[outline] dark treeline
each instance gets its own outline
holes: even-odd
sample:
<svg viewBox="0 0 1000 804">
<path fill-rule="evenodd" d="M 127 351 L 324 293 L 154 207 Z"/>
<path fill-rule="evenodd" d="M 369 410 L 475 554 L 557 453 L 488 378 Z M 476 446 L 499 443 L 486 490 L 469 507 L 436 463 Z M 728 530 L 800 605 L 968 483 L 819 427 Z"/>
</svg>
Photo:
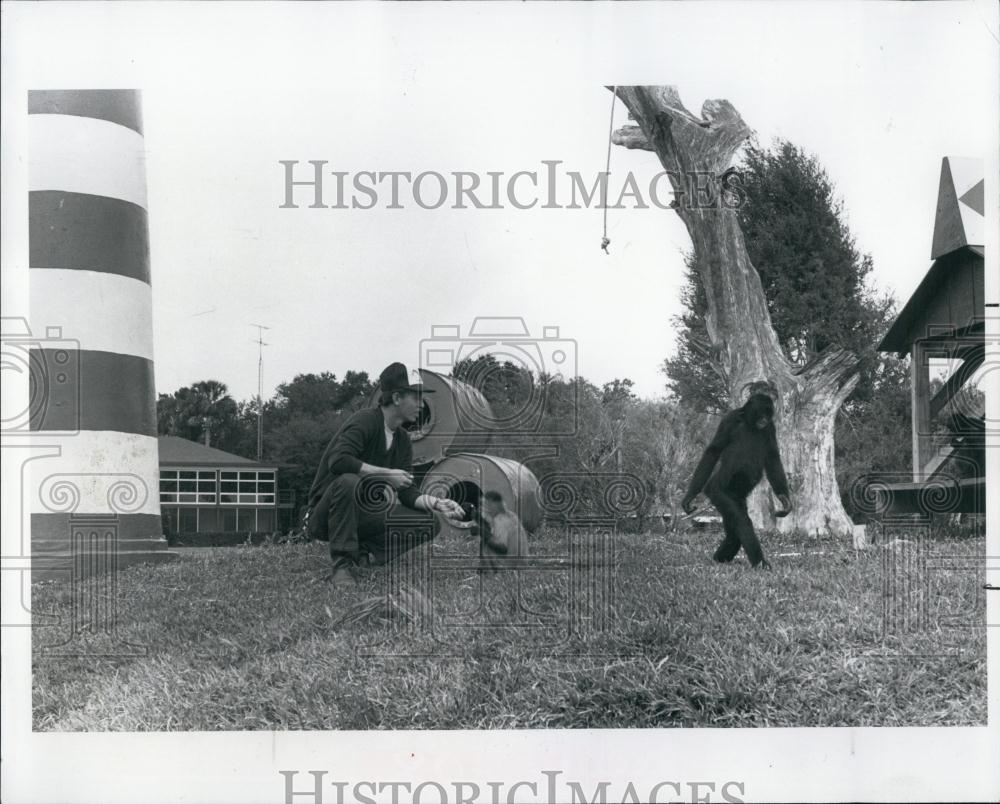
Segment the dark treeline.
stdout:
<svg viewBox="0 0 1000 804">
<path fill-rule="evenodd" d="M 333 373 L 301 374 L 278 386 L 273 397 L 263 403 L 263 429 L 262 459 L 282 465 L 279 475 L 280 488 L 294 490 L 297 505 L 303 501 L 322 451 L 346 415 L 362 407 L 374 386 L 366 372 L 348 371 L 340 381 Z M 182 437 L 251 459 L 257 459 L 258 408 L 256 399 L 234 402 L 223 383 L 211 380 L 194 383 L 171 394 L 159 394 L 157 408 L 159 434 Z"/>
<path fill-rule="evenodd" d="M 509 362 L 501 363 L 488 354 L 471 363 L 458 364 L 453 376 L 474 386 L 488 399 L 498 422 L 514 419 L 527 410 L 538 435 L 526 446 L 515 446 L 498 439 L 492 453 L 524 461 L 544 483 L 557 476 L 570 477 L 579 501 L 577 514 L 599 510 L 611 476 L 626 473 L 642 486 L 637 514 L 645 516 L 671 512 L 704 439 L 710 434 L 714 416 L 685 412 L 677 401 L 650 401 L 637 398 L 630 379 L 617 379 L 600 387 L 582 378 L 570 381 L 535 374 Z M 263 405 L 263 459 L 281 464 L 280 486 L 294 491 L 297 504 L 302 504 L 323 449 L 347 415 L 364 405 L 374 389 L 368 372 L 348 371 L 340 381 L 333 373 L 302 374 L 279 386 L 274 396 Z M 257 401 L 235 402 L 228 394 L 225 384 L 205 380 L 158 398 L 159 433 L 180 436 L 249 458 L 257 458 Z M 557 456 L 538 459 L 539 447 L 554 446 Z"/>
</svg>

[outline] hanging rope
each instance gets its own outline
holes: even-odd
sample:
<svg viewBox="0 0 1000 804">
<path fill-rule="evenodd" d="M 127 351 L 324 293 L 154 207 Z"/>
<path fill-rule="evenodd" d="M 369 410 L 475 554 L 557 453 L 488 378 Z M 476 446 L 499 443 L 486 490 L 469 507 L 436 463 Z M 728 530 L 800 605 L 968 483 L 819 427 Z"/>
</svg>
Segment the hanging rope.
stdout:
<svg viewBox="0 0 1000 804">
<path fill-rule="evenodd" d="M 606 177 L 603 218 L 603 234 L 601 244 L 601 248 L 609 255 L 610 253 L 608 249 L 610 242 L 608 235 L 607 221 L 608 203 L 608 184 L 610 180 L 610 167 L 612 140 L 614 117 L 615 103 L 617 95 L 617 85 L 612 88 L 612 97 L 609 127 L 606 169 L 605 173 Z"/>
</svg>

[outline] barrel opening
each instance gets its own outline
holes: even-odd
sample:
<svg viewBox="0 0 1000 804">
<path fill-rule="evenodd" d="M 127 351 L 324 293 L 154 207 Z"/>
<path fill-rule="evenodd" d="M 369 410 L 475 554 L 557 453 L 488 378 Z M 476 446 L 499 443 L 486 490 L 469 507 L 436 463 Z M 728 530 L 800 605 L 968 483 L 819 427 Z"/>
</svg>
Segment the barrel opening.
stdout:
<svg viewBox="0 0 1000 804">
<path fill-rule="evenodd" d="M 473 505 L 479 508 L 482 494 L 482 490 L 478 484 L 470 480 L 463 480 L 450 485 L 447 490 L 446 496 L 462 505 Z"/>
</svg>

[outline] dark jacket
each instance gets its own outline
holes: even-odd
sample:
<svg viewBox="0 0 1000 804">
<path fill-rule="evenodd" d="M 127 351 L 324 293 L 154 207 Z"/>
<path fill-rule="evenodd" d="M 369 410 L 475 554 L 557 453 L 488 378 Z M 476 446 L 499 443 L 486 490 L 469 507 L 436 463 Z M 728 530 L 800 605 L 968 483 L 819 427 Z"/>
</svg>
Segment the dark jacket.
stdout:
<svg viewBox="0 0 1000 804">
<path fill-rule="evenodd" d="M 397 469 L 412 472 L 413 451 L 409 434 L 401 427 L 396 428 L 390 450 L 385 448 L 384 414 L 379 406 L 358 411 L 351 415 L 332 439 L 324 451 L 309 493 L 309 504 L 315 506 L 335 477 L 342 474 L 358 473 L 362 463 L 385 468 Z M 405 506 L 415 509 L 415 500 L 421 494 L 414 485 L 397 492 L 398 499 Z"/>
</svg>

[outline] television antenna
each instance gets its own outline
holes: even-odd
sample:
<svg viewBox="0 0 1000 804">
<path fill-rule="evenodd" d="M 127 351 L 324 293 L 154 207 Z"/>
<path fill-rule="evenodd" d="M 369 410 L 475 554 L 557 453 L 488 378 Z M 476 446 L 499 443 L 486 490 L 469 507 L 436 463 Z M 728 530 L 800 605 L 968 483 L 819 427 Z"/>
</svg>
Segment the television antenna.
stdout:
<svg viewBox="0 0 1000 804">
<path fill-rule="evenodd" d="M 264 346 L 270 345 L 262 340 L 263 331 L 269 329 L 268 326 L 252 323 L 250 325 L 258 328 L 258 338 L 254 342 L 258 344 L 258 379 L 257 412 L 258 423 L 257 432 L 257 461 L 262 460 L 262 419 L 263 409 L 262 405 L 263 349 Z"/>
</svg>

